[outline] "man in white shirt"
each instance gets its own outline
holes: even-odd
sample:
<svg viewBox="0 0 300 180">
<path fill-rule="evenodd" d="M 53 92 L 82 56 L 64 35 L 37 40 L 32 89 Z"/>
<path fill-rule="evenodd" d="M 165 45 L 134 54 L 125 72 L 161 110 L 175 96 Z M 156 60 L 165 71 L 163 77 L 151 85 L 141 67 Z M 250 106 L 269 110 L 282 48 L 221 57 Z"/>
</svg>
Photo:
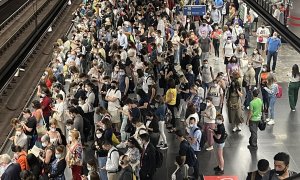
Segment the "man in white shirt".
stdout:
<svg viewBox="0 0 300 180">
<path fill-rule="evenodd" d="M 113 143 L 109 141 L 105 141 L 103 145 L 102 144 L 103 149 L 108 151 L 107 159 L 105 167 L 103 167 L 107 172 L 107 174 L 108 180 L 116 180 L 118 179 L 117 172 L 118 172 L 119 158 L 120 156 L 118 150 L 111 144 Z"/>
<path fill-rule="evenodd" d="M 111 115 L 112 116 L 111 119 L 112 123 L 115 127 L 118 132 L 120 129 L 120 122 L 121 124 L 120 117 L 120 112 L 117 110 L 121 107 L 120 104 L 121 96 L 121 92 L 118 88 L 117 90 L 117 83 L 116 81 L 112 81 L 111 83 L 111 87 L 107 92 L 105 99 L 106 100 L 108 101 L 108 111 Z"/>
<path fill-rule="evenodd" d="M 257 37 L 257 48 L 258 50 L 262 50 L 263 52 L 263 53 L 260 54 L 265 54 L 264 51 L 265 52 L 267 40 L 270 34 L 270 32 L 268 28 L 266 28 L 265 24 L 262 24 L 262 26 L 258 28 L 256 33 Z"/>
<path fill-rule="evenodd" d="M 165 37 L 165 25 L 164 21 L 159 14 L 157 17 L 158 24 L 157 25 L 157 30 L 160 30 L 161 32 L 161 36 L 164 37 Z"/>
<path fill-rule="evenodd" d="M 156 47 L 157 45 L 157 50 L 158 54 L 161 54 L 163 50 L 163 41 L 164 43 L 163 38 L 161 34 L 161 31 L 159 30 L 157 30 L 157 35 L 155 41 Z"/>
<path fill-rule="evenodd" d="M 64 135 L 66 134 L 65 128 L 64 113 L 64 102 L 63 95 L 61 94 L 57 94 L 56 97 L 56 102 L 55 106 L 52 110 L 54 111 L 53 118 L 55 118 L 57 121 L 59 127 Z"/>
<path fill-rule="evenodd" d="M 122 49 L 126 49 L 128 45 L 128 40 L 126 35 L 124 34 L 122 29 L 120 29 L 118 35 L 117 41 L 120 43 L 118 44 L 124 48 Z"/>
</svg>

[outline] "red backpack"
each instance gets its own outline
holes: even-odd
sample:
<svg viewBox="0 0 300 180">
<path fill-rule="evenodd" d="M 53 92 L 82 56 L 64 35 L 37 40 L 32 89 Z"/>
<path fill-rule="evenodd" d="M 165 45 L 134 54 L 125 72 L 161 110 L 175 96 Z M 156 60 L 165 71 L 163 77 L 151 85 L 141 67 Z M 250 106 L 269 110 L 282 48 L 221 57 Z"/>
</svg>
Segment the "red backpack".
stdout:
<svg viewBox="0 0 300 180">
<path fill-rule="evenodd" d="M 278 84 L 277 83 L 278 87 L 278 91 L 276 95 L 277 98 L 281 98 L 283 93 L 282 91 L 282 87 Z"/>
</svg>

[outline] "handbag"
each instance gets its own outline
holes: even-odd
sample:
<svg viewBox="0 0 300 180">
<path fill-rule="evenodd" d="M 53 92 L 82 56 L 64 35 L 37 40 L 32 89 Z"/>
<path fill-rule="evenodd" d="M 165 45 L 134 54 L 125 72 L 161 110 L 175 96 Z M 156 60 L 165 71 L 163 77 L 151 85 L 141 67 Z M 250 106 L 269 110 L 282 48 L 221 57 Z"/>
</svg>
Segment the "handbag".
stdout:
<svg viewBox="0 0 300 180">
<path fill-rule="evenodd" d="M 46 134 L 47 132 L 46 124 L 44 118 L 42 114 L 42 119 L 40 120 L 41 122 L 36 128 L 37 133 L 39 137 L 40 137 Z"/>
<path fill-rule="evenodd" d="M 258 128 L 262 131 L 264 131 L 266 128 L 266 124 L 267 124 L 265 120 L 265 115 L 266 114 L 262 113 L 261 120 L 258 124 Z"/>
<path fill-rule="evenodd" d="M 133 127 L 132 123 L 128 122 L 125 127 L 125 132 L 128 133 L 132 133 L 134 130 L 134 125 Z"/>
</svg>

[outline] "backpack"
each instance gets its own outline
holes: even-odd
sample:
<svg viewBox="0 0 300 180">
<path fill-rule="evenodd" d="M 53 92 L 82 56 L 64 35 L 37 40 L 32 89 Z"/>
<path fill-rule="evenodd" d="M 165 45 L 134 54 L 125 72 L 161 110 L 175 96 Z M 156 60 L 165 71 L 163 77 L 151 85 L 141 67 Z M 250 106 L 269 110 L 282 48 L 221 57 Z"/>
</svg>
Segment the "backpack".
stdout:
<svg viewBox="0 0 300 180">
<path fill-rule="evenodd" d="M 129 83 L 128 94 L 133 93 L 134 93 L 135 85 L 134 80 L 131 76 L 127 76 L 129 80 Z"/>
<path fill-rule="evenodd" d="M 200 141 L 198 138 L 197 140 L 200 146 L 200 151 L 203 147 L 204 149 L 205 144 L 207 139 L 205 133 L 202 132 L 204 131 L 200 130 L 203 128 L 199 127 L 201 128 L 196 128 L 193 132 L 194 135 L 197 130 L 201 131 L 201 136 Z"/>
<path fill-rule="evenodd" d="M 111 158 L 111 154 L 116 151 L 117 153 L 118 151 L 119 157 L 125 154 L 123 153 L 117 149 L 113 149 L 109 155 L 108 158 Z M 117 172 L 119 172 L 123 169 L 122 168 L 119 164 Z"/>
<path fill-rule="evenodd" d="M 159 151 L 156 147 L 155 152 L 156 166 L 156 168 L 158 168 L 162 167 L 163 161 L 163 155 L 161 151 Z"/>
<path fill-rule="evenodd" d="M 281 98 L 283 93 L 282 91 L 282 87 L 278 84 L 277 85 L 278 91 L 276 95 L 277 98 Z"/>
<path fill-rule="evenodd" d="M 112 138 L 111 139 L 114 146 L 121 144 L 120 143 L 119 139 L 116 137 L 115 133 L 112 133 Z"/>
</svg>

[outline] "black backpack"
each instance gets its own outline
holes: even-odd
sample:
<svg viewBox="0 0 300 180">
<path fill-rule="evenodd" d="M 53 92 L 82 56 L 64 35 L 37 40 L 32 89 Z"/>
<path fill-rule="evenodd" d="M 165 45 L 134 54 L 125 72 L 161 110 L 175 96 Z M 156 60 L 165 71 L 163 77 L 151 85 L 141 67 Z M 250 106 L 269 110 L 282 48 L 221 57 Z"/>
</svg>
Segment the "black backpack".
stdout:
<svg viewBox="0 0 300 180">
<path fill-rule="evenodd" d="M 200 145 L 200 148 L 203 149 L 207 140 L 206 134 L 204 133 L 203 133 L 201 125 L 200 127 L 195 129 L 193 132 L 193 134 L 198 130 L 202 131 L 201 132 L 201 138 L 199 143 L 198 138 L 197 140 Z"/>
<path fill-rule="evenodd" d="M 129 83 L 128 94 L 133 93 L 134 93 L 135 85 L 134 80 L 131 76 L 127 76 L 129 80 Z"/>
</svg>

